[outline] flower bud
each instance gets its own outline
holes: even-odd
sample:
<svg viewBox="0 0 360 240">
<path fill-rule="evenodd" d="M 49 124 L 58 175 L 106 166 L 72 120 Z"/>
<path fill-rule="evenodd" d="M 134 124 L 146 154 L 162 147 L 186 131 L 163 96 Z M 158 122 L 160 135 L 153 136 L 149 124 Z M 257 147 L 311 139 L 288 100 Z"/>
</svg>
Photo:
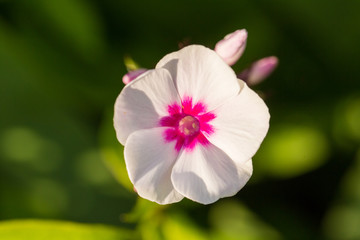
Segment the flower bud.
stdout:
<svg viewBox="0 0 360 240">
<path fill-rule="evenodd" d="M 241 29 L 229 34 L 224 37 L 224 39 L 218 42 L 215 47 L 215 52 L 222 57 L 225 62 L 230 66 L 235 64 L 244 52 L 246 45 L 247 36 L 247 32 L 245 29 Z"/>
<path fill-rule="evenodd" d="M 248 85 L 252 86 L 257 84 L 261 82 L 270 75 L 277 66 L 278 64 L 278 58 L 274 56 L 270 56 L 270 57 L 263 58 L 253 63 L 250 68 L 246 69 L 238 75 L 239 78 L 245 81 Z"/>
<path fill-rule="evenodd" d="M 149 70 L 145 69 L 140 69 L 142 68 L 138 69 L 129 72 L 123 76 L 122 80 L 125 85 L 129 83 L 135 79 L 139 76 Z"/>
</svg>

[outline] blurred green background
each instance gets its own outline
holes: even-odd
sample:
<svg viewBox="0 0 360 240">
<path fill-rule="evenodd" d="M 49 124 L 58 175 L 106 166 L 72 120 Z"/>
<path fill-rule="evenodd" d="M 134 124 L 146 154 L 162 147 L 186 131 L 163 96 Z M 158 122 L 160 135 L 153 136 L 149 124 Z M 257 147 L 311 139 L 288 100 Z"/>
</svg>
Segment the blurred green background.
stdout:
<svg viewBox="0 0 360 240">
<path fill-rule="evenodd" d="M 360 0 L 307 1 L 265 0 L 183 1 L 47 0 L 0 0 L 0 234 L 0 239 L 32 239 L 41 239 L 46 231 L 59 234 L 59 239 L 242 239 L 333 239 L 350 240 L 360 239 L 360 15 Z M 180 42 L 202 44 L 212 48 L 226 34 L 245 27 L 249 35 L 246 51 L 241 59 L 233 68 L 238 73 L 256 59 L 275 54 L 280 60 L 279 68 L 265 81 L 254 88 L 265 96 L 272 116 L 269 134 L 254 159 L 254 173 L 249 183 L 234 197 L 220 200 L 214 204 L 205 206 L 187 200 L 168 206 L 162 206 L 136 198 L 123 166 L 122 147 L 116 140 L 112 125 L 113 103 L 124 85 L 120 79 L 125 74 L 124 57 L 129 55 L 145 68 L 152 68 L 165 54 L 177 50 Z M 42 221 L 9 221 L 7 220 L 37 219 Z M 91 223 L 105 224 L 113 227 L 98 226 Z"/>
</svg>

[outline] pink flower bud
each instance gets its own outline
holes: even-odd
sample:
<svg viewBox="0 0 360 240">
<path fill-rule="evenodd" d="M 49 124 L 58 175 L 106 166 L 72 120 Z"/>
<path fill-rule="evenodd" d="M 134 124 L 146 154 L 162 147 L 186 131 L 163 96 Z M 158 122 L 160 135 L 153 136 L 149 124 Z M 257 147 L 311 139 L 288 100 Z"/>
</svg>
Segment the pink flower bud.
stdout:
<svg viewBox="0 0 360 240">
<path fill-rule="evenodd" d="M 215 47 L 215 52 L 222 57 L 225 62 L 230 66 L 235 64 L 244 52 L 246 45 L 247 36 L 247 32 L 245 29 L 241 29 L 229 34 L 224 37 L 224 39 L 218 42 Z"/>
<path fill-rule="evenodd" d="M 245 81 L 251 86 L 255 85 L 259 83 L 269 76 L 277 66 L 278 64 L 278 58 L 274 56 L 270 56 L 270 57 L 263 58 L 253 63 L 250 68 L 246 69 L 238 75 L 239 78 Z"/>
<path fill-rule="evenodd" d="M 145 69 L 136 69 L 136 70 L 128 72 L 128 73 L 123 76 L 122 80 L 124 84 L 128 84 L 129 83 L 135 79 L 139 76 L 149 70 Z"/>
</svg>

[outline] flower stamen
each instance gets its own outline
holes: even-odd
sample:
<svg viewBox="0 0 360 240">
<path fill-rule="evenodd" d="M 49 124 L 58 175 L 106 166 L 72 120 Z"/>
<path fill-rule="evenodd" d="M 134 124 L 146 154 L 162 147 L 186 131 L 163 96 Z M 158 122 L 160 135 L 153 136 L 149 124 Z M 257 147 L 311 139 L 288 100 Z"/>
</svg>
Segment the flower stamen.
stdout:
<svg viewBox="0 0 360 240">
<path fill-rule="evenodd" d="M 200 124 L 198 120 L 194 117 L 189 115 L 187 116 L 186 116 L 179 121 L 179 126 L 178 128 L 180 132 L 186 136 L 189 136 L 194 135 L 198 133 L 200 129 Z"/>
</svg>

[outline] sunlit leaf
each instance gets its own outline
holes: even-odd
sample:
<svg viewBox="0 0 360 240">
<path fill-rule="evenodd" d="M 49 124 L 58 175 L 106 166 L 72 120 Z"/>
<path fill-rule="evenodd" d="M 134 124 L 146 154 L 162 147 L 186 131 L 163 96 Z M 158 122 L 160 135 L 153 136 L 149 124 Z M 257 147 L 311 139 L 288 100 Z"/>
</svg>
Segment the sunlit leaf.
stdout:
<svg viewBox="0 0 360 240">
<path fill-rule="evenodd" d="M 186 215 L 178 213 L 172 213 L 174 214 L 169 214 L 162 224 L 162 231 L 165 239 L 168 240 L 184 240 L 182 239 L 191 240 L 204 240 L 209 239 L 209 236 L 193 222 Z"/>
<path fill-rule="evenodd" d="M 110 240 L 137 239 L 134 234 L 134 233 L 128 230 L 109 226 L 92 224 L 84 224 L 68 222 L 54 221 L 28 220 L 15 220 L 11 221 L 0 222 L 0 239 L 5 240 L 46 240 Z"/>
<path fill-rule="evenodd" d="M 269 175 L 280 177 L 292 177 L 297 176 L 312 170 L 322 165 L 325 161 L 329 153 L 329 148 L 327 140 L 323 133 L 319 129 L 305 126 L 298 126 L 283 126 L 272 129 L 262 145 L 259 151 L 254 158 L 254 162 L 255 168 L 259 169 Z"/>
<path fill-rule="evenodd" d="M 137 69 L 140 68 L 138 64 L 129 56 L 125 56 L 124 59 L 124 63 L 128 71 L 132 71 Z"/>
</svg>

